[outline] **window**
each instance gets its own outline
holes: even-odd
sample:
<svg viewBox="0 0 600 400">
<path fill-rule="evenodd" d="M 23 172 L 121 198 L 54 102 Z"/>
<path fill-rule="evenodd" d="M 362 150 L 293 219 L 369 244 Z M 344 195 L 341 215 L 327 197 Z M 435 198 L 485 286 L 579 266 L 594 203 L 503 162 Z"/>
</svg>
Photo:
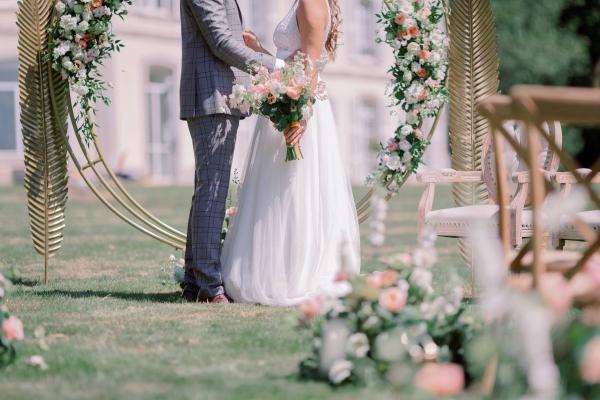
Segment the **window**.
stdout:
<svg viewBox="0 0 600 400">
<path fill-rule="evenodd" d="M 134 2 L 134 6 L 138 13 L 156 16 L 169 17 L 179 17 L 179 0 L 139 0 L 136 2 Z"/>
<path fill-rule="evenodd" d="M 351 161 L 351 165 L 353 176 L 358 176 L 365 177 L 373 167 L 376 159 L 371 150 L 379 137 L 378 132 L 379 127 L 378 122 L 378 110 L 377 101 L 372 98 L 368 97 L 366 98 L 360 98 L 355 105 L 354 116 L 354 120 L 356 124 L 356 129 L 352 129 L 353 135 L 351 142 L 351 152 L 352 156 Z"/>
<path fill-rule="evenodd" d="M 367 57 L 376 57 L 376 44 L 374 40 L 377 28 L 376 11 L 375 5 L 373 0 L 358 0 L 354 12 L 355 17 L 353 53 L 358 56 Z"/>
<path fill-rule="evenodd" d="M 0 125 L 0 152 L 12 152 L 21 150 L 19 115 L 19 106 L 17 77 L 18 73 L 16 63 L 0 63 L 0 121 L 3 121 Z"/>
<path fill-rule="evenodd" d="M 157 66 L 152 66 L 149 71 L 149 75 L 146 90 L 148 134 L 148 145 L 150 173 L 152 179 L 158 183 L 170 183 L 175 176 L 176 121 L 173 74 L 169 68 Z"/>
</svg>

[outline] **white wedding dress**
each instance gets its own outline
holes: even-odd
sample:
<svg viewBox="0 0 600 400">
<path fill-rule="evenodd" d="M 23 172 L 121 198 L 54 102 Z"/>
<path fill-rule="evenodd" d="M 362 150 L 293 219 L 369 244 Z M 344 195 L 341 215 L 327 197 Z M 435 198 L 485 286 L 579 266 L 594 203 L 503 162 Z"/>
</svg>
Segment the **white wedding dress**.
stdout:
<svg viewBox="0 0 600 400">
<path fill-rule="evenodd" d="M 342 267 L 350 274 L 358 274 L 360 267 L 360 238 L 356 211 L 350 184 L 341 158 L 338 134 L 329 100 L 318 101 L 301 142 L 304 160 L 285 162 L 286 150 L 283 134 L 275 129 L 268 119 L 259 117 L 245 165 L 238 203 L 239 210 L 232 220 L 222 253 L 223 277 L 226 293 L 237 302 L 284 306 L 295 305 L 314 295 L 331 293 L 336 287 L 334 279 Z M 279 24 L 274 35 L 274 42 L 277 47 L 277 58 L 285 59 L 300 47 L 300 35 L 296 18 L 297 0 L 287 15 Z"/>
</svg>

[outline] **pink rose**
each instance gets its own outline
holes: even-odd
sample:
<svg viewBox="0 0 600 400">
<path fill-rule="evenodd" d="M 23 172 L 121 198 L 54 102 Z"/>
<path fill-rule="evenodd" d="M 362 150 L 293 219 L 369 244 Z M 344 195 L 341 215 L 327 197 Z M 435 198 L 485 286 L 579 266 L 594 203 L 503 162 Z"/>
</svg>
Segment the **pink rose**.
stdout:
<svg viewBox="0 0 600 400">
<path fill-rule="evenodd" d="M 235 215 L 238 211 L 238 207 L 230 207 L 232 208 L 228 208 L 225 213 L 226 216 L 231 217 Z"/>
<path fill-rule="evenodd" d="M 383 285 L 385 287 L 393 286 L 396 283 L 398 279 L 398 274 L 396 271 L 392 270 L 387 270 L 380 273 Z"/>
<path fill-rule="evenodd" d="M 24 339 L 24 333 L 23 326 L 22 322 L 18 318 L 14 316 L 10 316 L 9 318 L 4 320 L 2 328 L 3 328 L 3 335 L 8 339 L 14 341 L 19 341 Z"/>
<path fill-rule="evenodd" d="M 406 306 L 407 296 L 407 292 L 397 287 L 391 287 L 382 291 L 379 297 L 379 305 L 383 308 L 389 311 L 394 312 L 399 312 Z"/>
<path fill-rule="evenodd" d="M 420 51 L 420 55 L 419 53 L 421 59 L 426 60 L 430 57 L 430 51 L 424 49 Z"/>
<path fill-rule="evenodd" d="M 286 93 L 286 95 L 290 98 L 294 100 L 298 100 L 300 97 L 302 93 L 302 87 L 298 86 L 288 86 Z"/>
<path fill-rule="evenodd" d="M 410 36 L 415 37 L 419 34 L 419 31 L 417 27 L 413 25 L 408 28 L 407 31 Z"/>
<path fill-rule="evenodd" d="M 423 132 L 418 128 L 417 127 L 414 131 L 414 135 L 418 138 L 422 138 L 423 136 Z"/>
<path fill-rule="evenodd" d="M 398 142 L 397 144 L 394 140 L 390 140 L 390 141 L 386 147 L 388 151 L 393 152 L 398 150 Z"/>
<path fill-rule="evenodd" d="M 377 273 L 370 274 L 367 278 L 367 285 L 372 288 L 382 288 L 383 286 L 383 281 L 382 277 L 380 273 L 376 272 Z"/>
<path fill-rule="evenodd" d="M 418 96 L 418 101 L 422 101 L 429 95 L 429 91 L 426 89 L 424 89 L 422 93 Z"/>
<path fill-rule="evenodd" d="M 395 17 L 395 23 L 398 25 L 403 25 L 407 18 L 406 14 L 400 13 Z"/>
<path fill-rule="evenodd" d="M 572 304 L 573 300 L 572 294 L 567 280 L 560 273 L 546 273 L 540 278 L 539 289 L 542 297 L 546 303 L 554 312 L 557 316 L 561 316 L 569 310 Z"/>
<path fill-rule="evenodd" d="M 312 319 L 320 315 L 322 304 L 321 299 L 314 297 L 316 298 L 310 298 L 304 301 L 300 306 L 300 310 L 304 318 L 308 320 Z"/>
<path fill-rule="evenodd" d="M 428 363 L 421 368 L 416 374 L 414 380 L 414 384 L 421 389 L 438 396 L 452 396 L 461 392 L 464 388 L 465 383 L 464 370 L 460 365 L 448 363 L 449 364 Z"/>
<path fill-rule="evenodd" d="M 253 92 L 258 95 L 264 95 L 268 93 L 269 91 L 269 90 L 268 86 L 261 84 L 254 86 L 252 89 Z"/>
<path fill-rule="evenodd" d="M 600 383 L 600 336 L 596 336 L 586 345 L 582 362 L 580 366 L 581 375 L 584 381 L 591 384 L 596 384 Z"/>
<path fill-rule="evenodd" d="M 420 12 L 422 15 L 422 16 L 426 18 L 430 16 L 431 14 L 431 10 L 427 7 L 425 7 L 421 9 Z"/>
</svg>

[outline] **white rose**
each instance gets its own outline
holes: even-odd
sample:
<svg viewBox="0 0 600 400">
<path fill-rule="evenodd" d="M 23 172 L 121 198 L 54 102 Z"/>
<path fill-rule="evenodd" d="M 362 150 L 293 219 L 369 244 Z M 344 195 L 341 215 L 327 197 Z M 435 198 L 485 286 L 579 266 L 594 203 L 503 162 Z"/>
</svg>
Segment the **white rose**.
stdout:
<svg viewBox="0 0 600 400">
<path fill-rule="evenodd" d="M 65 70 L 70 71 L 72 70 L 74 66 L 72 62 L 69 58 L 66 57 L 62 59 L 62 66 Z"/>
<path fill-rule="evenodd" d="M 311 118 L 313 114 L 312 107 L 306 106 L 304 106 L 301 111 L 302 117 L 302 119 L 307 121 Z"/>
<path fill-rule="evenodd" d="M 413 131 L 413 130 L 412 126 L 408 125 L 405 125 L 401 128 L 400 132 L 402 136 L 406 136 L 410 135 Z"/>
<path fill-rule="evenodd" d="M 77 94 L 82 96 L 86 95 L 89 91 L 85 86 L 79 84 L 75 84 L 73 85 L 72 86 L 72 90 Z"/>
<path fill-rule="evenodd" d="M 67 31 L 71 31 L 75 29 L 77 26 L 78 21 L 78 17 L 74 16 L 74 17 L 67 15 L 63 15 L 60 19 L 59 24 L 63 29 Z"/>
<path fill-rule="evenodd" d="M 404 82 L 410 82 L 413 78 L 413 74 L 409 71 L 405 71 L 403 75 L 403 78 Z"/>
<path fill-rule="evenodd" d="M 418 123 L 418 113 L 415 111 L 411 111 L 406 114 L 406 120 L 408 124 L 414 125 Z"/>
<path fill-rule="evenodd" d="M 353 365 L 350 361 L 341 359 L 335 362 L 331 367 L 328 374 L 329 380 L 334 384 L 340 384 L 346 380 L 351 376 Z"/>
<path fill-rule="evenodd" d="M 415 56 L 419 54 L 421 50 L 421 46 L 418 43 L 414 42 L 410 42 L 407 47 L 407 51 L 411 56 Z"/>
<path fill-rule="evenodd" d="M 58 1 L 55 6 L 55 9 L 59 15 L 62 15 L 64 12 L 66 8 L 66 6 L 62 1 Z"/>
<path fill-rule="evenodd" d="M 396 154 L 392 154 L 388 155 L 385 155 L 383 159 L 386 167 L 391 170 L 397 170 L 400 168 L 401 162 L 400 157 Z"/>
<path fill-rule="evenodd" d="M 368 337 L 363 333 L 355 333 L 349 337 L 347 344 L 347 353 L 352 356 L 358 358 L 364 358 L 367 354 L 370 348 L 369 343 Z"/>
<path fill-rule="evenodd" d="M 57 57 L 63 56 L 70 50 L 71 46 L 69 42 L 61 42 L 54 50 L 54 55 Z"/>
<path fill-rule="evenodd" d="M 90 12 L 84 12 L 82 15 L 82 20 L 87 21 L 89 21 L 92 17 L 92 13 Z"/>
<path fill-rule="evenodd" d="M 422 67 L 420 63 L 418 62 L 414 62 L 413 64 L 412 62 L 411 68 L 412 72 L 414 72 L 416 73 L 421 70 Z"/>
<path fill-rule="evenodd" d="M 432 285 L 431 287 L 432 281 L 432 273 L 429 269 L 423 268 L 415 268 L 412 273 L 410 277 L 410 283 L 419 288 L 427 292 L 431 291 Z"/>
<path fill-rule="evenodd" d="M 82 34 L 86 33 L 89 28 L 89 24 L 88 22 L 84 20 L 79 23 L 76 29 L 77 32 L 81 34 Z"/>
<path fill-rule="evenodd" d="M 398 146 L 402 151 L 406 152 L 410 151 L 411 147 L 412 147 L 410 143 L 406 140 L 402 140 L 398 145 Z"/>
<path fill-rule="evenodd" d="M 399 4 L 399 11 L 405 14 L 411 14 L 414 12 L 414 8 L 410 1 L 403 1 L 403 2 Z"/>
<path fill-rule="evenodd" d="M 402 157 L 402 162 L 406 164 L 407 164 L 412 160 L 412 156 L 410 152 L 405 152 Z"/>
</svg>

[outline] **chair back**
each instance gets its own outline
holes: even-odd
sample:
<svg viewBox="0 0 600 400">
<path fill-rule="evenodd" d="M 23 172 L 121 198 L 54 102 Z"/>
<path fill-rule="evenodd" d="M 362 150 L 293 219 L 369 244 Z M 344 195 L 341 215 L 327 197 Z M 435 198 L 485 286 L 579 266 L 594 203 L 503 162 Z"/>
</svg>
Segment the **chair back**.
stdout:
<svg viewBox="0 0 600 400">
<path fill-rule="evenodd" d="M 483 166 L 483 178 L 489 195 L 490 202 L 497 203 L 497 176 L 495 162 L 495 151 L 489 134 L 484 145 Z M 504 163 L 509 179 L 507 185 L 509 200 L 512 201 L 516 195 L 518 190 L 518 184 L 510 178 L 517 172 L 528 171 L 527 161 L 520 157 L 512 146 L 506 145 L 504 148 Z M 543 143 L 538 154 L 538 162 L 539 168 L 549 172 L 557 172 L 560 162 L 559 156 L 551 149 L 547 140 L 543 140 Z M 520 121 L 508 120 L 502 126 L 510 133 L 510 135 L 522 149 L 527 150 L 527 136 L 524 123 Z M 551 138 L 558 146 L 562 146 L 562 129 L 559 121 L 555 121 L 544 123 L 545 134 Z"/>
</svg>

